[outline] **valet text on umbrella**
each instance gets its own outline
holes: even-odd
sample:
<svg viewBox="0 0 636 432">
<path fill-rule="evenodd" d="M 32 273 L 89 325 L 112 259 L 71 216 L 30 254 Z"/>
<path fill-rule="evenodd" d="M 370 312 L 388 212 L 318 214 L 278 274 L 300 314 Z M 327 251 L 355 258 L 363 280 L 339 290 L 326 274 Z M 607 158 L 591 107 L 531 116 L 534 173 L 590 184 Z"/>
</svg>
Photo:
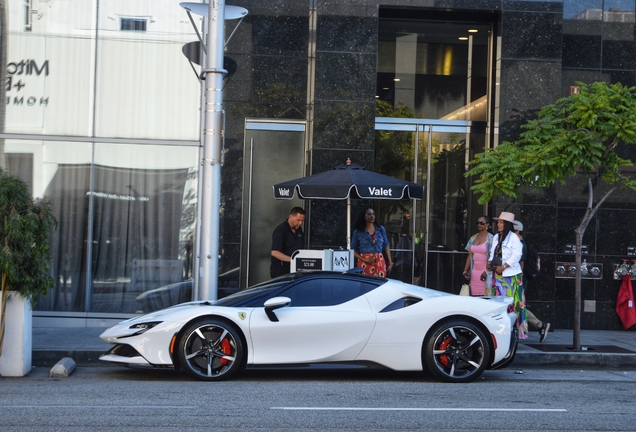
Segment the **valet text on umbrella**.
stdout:
<svg viewBox="0 0 636 432">
<path fill-rule="evenodd" d="M 384 188 L 368 187 L 370 195 L 375 196 L 393 196 L 392 193 L 393 192 L 391 188 L 387 189 Z"/>
</svg>

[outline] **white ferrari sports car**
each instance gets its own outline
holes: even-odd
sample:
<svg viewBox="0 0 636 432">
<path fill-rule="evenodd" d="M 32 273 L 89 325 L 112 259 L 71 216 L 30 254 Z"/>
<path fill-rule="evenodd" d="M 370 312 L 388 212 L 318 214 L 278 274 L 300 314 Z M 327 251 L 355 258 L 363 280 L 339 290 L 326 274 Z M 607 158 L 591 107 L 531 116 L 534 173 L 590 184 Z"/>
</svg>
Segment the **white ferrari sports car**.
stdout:
<svg viewBox="0 0 636 432">
<path fill-rule="evenodd" d="M 478 298 L 449 294 L 392 280 L 356 274 L 318 271 L 286 275 L 215 301 L 198 301 L 181 304 L 124 321 L 105 331 L 100 338 L 116 345 L 99 359 L 128 365 L 183 370 L 196 379 L 213 381 L 227 379 L 245 367 L 297 366 L 328 363 L 374 365 L 401 371 L 429 371 L 439 379 L 449 382 L 469 382 L 479 377 L 484 370 L 504 367 L 513 360 L 517 346 L 516 318 L 510 297 Z"/>
</svg>

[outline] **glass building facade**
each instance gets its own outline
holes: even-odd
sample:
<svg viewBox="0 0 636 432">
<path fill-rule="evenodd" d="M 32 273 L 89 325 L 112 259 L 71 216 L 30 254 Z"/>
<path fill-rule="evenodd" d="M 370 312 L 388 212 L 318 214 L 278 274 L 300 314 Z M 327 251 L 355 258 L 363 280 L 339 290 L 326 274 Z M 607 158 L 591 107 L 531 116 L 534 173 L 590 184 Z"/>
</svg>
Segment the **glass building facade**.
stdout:
<svg viewBox="0 0 636 432">
<path fill-rule="evenodd" d="M 182 52 L 182 46 L 196 35 L 178 4 L 166 2 L 2 0 L 5 22 L 2 33 L 6 73 L 3 149 L 7 169 L 28 182 L 34 196 L 51 202 L 59 225 L 52 238 L 52 271 L 57 284 L 48 295 L 39 299 L 35 314 L 77 318 L 130 314 L 140 310 L 136 297 L 156 285 L 182 281 L 189 271 L 183 263 L 190 259 L 196 208 L 200 86 Z"/>
<path fill-rule="evenodd" d="M 247 8 L 249 13 L 226 46 L 224 90 L 225 128 L 221 193 L 219 296 L 266 279 L 272 228 L 297 204 L 307 208 L 307 249 L 337 248 L 346 245 L 346 201 L 275 201 L 270 187 L 277 182 L 328 170 L 348 159 L 380 173 L 418 182 L 426 187 L 423 201 L 352 201 L 351 219 L 363 208 L 372 205 L 390 234 L 398 269 L 393 277 L 449 292 L 459 292 L 466 253 L 464 247 L 479 215 L 513 211 L 524 224 L 526 237 L 541 253 L 542 274 L 525 292 L 534 314 L 560 328 L 572 328 L 574 281 L 555 278 L 555 262 L 574 261 L 570 246 L 587 201 L 582 178 L 541 192 L 525 191 L 519 200 L 502 199 L 480 206 L 464 174 L 475 153 L 519 137 L 521 125 L 545 105 L 567 95 L 576 81 L 636 84 L 635 0 L 377 0 L 233 1 L 226 3 Z M 35 325 L 95 325 L 193 298 L 192 279 L 197 270 L 196 238 L 203 94 L 200 63 L 186 46 L 198 38 L 184 10 L 173 0 L 0 0 L 4 106 L 0 113 L 0 164 L 29 183 L 33 196 L 51 201 L 60 226 L 52 235 L 52 272 L 57 285 L 37 302 Z M 583 281 L 582 329 L 621 329 L 614 307 L 620 282 L 613 278 L 613 269 L 636 248 L 636 233 L 628 227 L 636 215 L 636 195 L 619 190 L 603 206 L 585 232 L 586 260 L 604 264 L 603 278 Z M 226 37 L 234 30 L 235 22 L 226 21 Z M 194 18 L 201 31 L 204 21 Z"/>
</svg>

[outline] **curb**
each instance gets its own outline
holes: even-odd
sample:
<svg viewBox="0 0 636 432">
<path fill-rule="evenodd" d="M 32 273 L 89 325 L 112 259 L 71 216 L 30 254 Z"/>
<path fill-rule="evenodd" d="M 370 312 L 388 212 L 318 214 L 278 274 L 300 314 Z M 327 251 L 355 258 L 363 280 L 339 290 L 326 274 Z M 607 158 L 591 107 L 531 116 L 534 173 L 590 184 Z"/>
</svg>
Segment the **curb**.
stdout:
<svg viewBox="0 0 636 432">
<path fill-rule="evenodd" d="M 67 357 L 72 359 L 77 366 L 83 366 L 98 367 L 109 366 L 107 363 L 99 361 L 99 357 L 107 351 L 87 350 L 32 350 L 32 365 L 39 367 L 52 367 L 62 359 Z"/>
<path fill-rule="evenodd" d="M 520 352 L 518 351 L 513 362 L 508 366 L 513 368 L 522 366 L 527 367 L 570 367 L 574 366 L 579 367 L 612 368 L 636 368 L 636 355 L 632 354 L 618 353 L 608 353 L 588 352 L 566 353 L 534 352 L 526 351 Z"/>
</svg>

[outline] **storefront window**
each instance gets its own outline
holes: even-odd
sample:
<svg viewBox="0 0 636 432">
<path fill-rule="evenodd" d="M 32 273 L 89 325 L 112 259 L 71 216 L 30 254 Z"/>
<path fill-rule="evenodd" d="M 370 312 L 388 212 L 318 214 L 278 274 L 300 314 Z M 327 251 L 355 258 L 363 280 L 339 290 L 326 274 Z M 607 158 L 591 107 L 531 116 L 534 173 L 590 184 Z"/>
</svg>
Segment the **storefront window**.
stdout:
<svg viewBox="0 0 636 432">
<path fill-rule="evenodd" d="M 51 235 L 52 274 L 56 284 L 49 294 L 38 299 L 36 312 L 133 313 L 143 309 L 138 296 L 163 285 L 191 279 L 197 188 L 197 168 L 200 115 L 201 82 L 182 51 L 183 45 L 198 39 L 180 3 L 169 0 L 140 1 L 118 0 L 0 0 L 5 3 L 8 26 L 2 28 L 2 39 L 8 43 L 0 58 L 6 57 L 6 83 L 0 94 L 6 101 L 6 114 L 1 114 L 0 133 L 21 135 L 25 138 L 5 137 L 0 142 L 0 164 L 26 181 L 34 197 L 50 201 L 59 226 Z M 103 143 L 111 138 L 117 138 L 117 143 Z"/>
<path fill-rule="evenodd" d="M 91 136 L 142 139 L 197 140 L 199 136 L 200 81 L 182 51 L 184 44 L 198 40 L 191 24 L 178 2 L 167 0 L 147 1 L 112 0 L 78 1 L 2 0 L 7 2 L 8 28 L 2 32 L 7 41 L 6 56 L 7 65 L 4 91 L 7 102 L 5 128 L 0 132 L 67 136 Z"/>
<path fill-rule="evenodd" d="M 198 147 L 44 142 L 7 142 L 7 161 L 23 161 L 17 174 L 28 179 L 28 155 L 35 166 L 31 173 L 34 193 L 51 202 L 59 227 L 51 235 L 52 273 L 57 284 L 47 295 L 39 299 L 36 311 L 133 313 L 143 308 L 137 297 L 147 291 L 191 278 L 197 184 L 196 167 Z"/>
<path fill-rule="evenodd" d="M 7 10 L 8 27 L 6 35 L 7 46 L 6 59 L 7 63 L 5 95 L 7 104 L 4 132 L 16 133 L 86 136 L 91 134 L 93 118 L 95 32 L 95 18 L 96 2 L 85 1 L 45 2 L 18 0 L 5 0 Z"/>
<path fill-rule="evenodd" d="M 145 292 L 183 281 L 191 275 L 192 259 L 192 245 L 194 241 L 194 216 L 196 201 L 196 173 L 197 147 L 142 146 L 97 144 L 95 149 L 94 188 L 91 192 L 93 201 L 91 265 L 92 285 L 91 312 L 136 312 L 143 309 L 143 298 L 138 298 Z"/>
<path fill-rule="evenodd" d="M 200 82 L 182 51 L 184 45 L 197 39 L 191 24 L 178 1 L 161 0 L 157 1 L 101 0 L 98 17 L 96 116 L 96 136 L 159 139 L 197 140 L 199 136 L 200 100 Z"/>
</svg>

